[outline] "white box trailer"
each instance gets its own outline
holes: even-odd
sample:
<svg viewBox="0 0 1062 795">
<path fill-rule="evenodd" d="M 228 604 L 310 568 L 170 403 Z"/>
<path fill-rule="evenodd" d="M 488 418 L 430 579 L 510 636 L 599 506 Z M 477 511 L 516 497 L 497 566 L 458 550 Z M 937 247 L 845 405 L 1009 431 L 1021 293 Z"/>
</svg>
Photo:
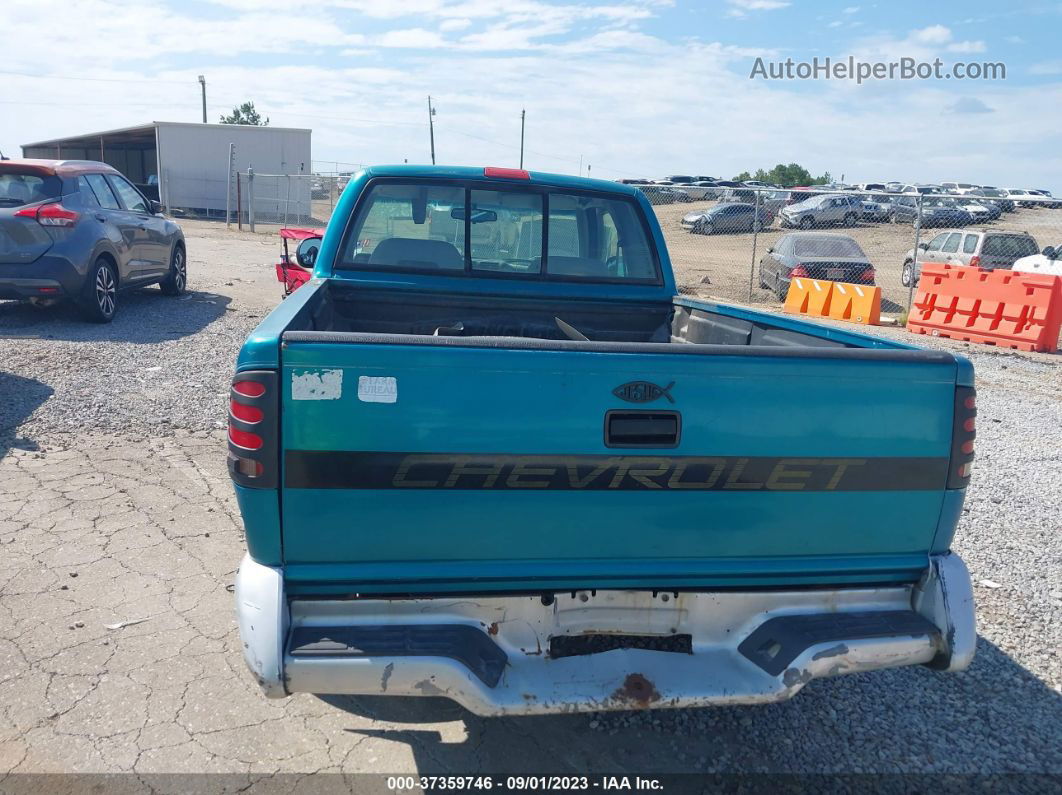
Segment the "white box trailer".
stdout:
<svg viewBox="0 0 1062 795">
<path fill-rule="evenodd" d="M 309 175 L 311 168 L 311 129 L 154 121 L 140 126 L 60 138 L 23 145 L 23 156 L 36 158 L 101 160 L 122 171 L 150 197 L 159 200 L 169 209 L 216 217 L 224 217 L 230 188 L 235 193 L 235 181 L 228 178 L 230 143 L 235 145 L 234 169 L 245 173 L 250 167 L 262 175 Z M 309 179 L 264 179 L 256 182 L 256 205 L 271 201 L 285 206 L 292 215 L 310 215 Z M 236 212 L 235 195 L 231 199 L 231 209 Z"/>
</svg>

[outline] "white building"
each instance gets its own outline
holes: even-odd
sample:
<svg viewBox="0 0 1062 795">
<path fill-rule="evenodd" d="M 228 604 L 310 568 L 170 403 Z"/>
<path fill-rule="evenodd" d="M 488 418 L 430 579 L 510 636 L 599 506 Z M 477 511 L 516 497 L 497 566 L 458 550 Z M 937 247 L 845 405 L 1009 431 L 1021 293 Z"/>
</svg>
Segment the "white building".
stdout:
<svg viewBox="0 0 1062 795">
<path fill-rule="evenodd" d="M 227 199 L 236 210 L 235 181 L 228 178 L 230 144 L 235 144 L 235 170 L 245 172 L 251 166 L 258 175 L 309 175 L 311 170 L 311 129 L 155 121 L 141 126 L 30 143 L 22 146 L 23 158 L 99 160 L 117 168 L 141 188 L 149 197 L 158 199 L 169 209 L 179 209 L 209 216 L 224 217 Z M 292 180 L 262 179 L 255 182 L 255 206 L 275 193 L 274 199 L 285 204 L 292 214 L 310 215 L 310 188 L 308 179 Z"/>
</svg>

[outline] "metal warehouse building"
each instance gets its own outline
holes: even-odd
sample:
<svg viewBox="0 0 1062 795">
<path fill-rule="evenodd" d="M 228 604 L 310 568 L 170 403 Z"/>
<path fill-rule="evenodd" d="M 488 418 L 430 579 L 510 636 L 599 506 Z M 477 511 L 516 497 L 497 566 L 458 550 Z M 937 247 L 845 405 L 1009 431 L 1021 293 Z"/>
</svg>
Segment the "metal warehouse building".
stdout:
<svg viewBox="0 0 1062 795">
<path fill-rule="evenodd" d="M 225 213 L 227 200 L 236 201 L 227 194 L 236 189 L 229 168 L 230 143 L 235 145 L 234 171 L 245 171 L 251 166 L 256 173 L 286 175 L 309 174 L 311 169 L 311 129 L 155 121 L 141 126 L 73 136 L 22 145 L 22 154 L 27 158 L 99 160 L 109 164 L 125 174 L 150 197 L 158 199 L 169 209 L 180 209 L 204 215 L 219 216 Z M 309 188 L 306 184 L 304 209 L 302 196 L 285 197 L 293 211 L 304 210 L 309 213 Z M 259 190 L 267 189 L 264 180 Z"/>
</svg>

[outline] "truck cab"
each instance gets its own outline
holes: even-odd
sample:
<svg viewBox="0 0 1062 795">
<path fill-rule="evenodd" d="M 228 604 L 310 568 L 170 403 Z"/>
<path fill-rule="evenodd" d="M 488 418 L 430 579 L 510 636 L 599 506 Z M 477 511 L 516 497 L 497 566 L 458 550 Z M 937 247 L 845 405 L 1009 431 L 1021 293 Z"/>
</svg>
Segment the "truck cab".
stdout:
<svg viewBox="0 0 1062 795">
<path fill-rule="evenodd" d="M 354 174 L 325 232 L 312 279 L 266 317 L 241 349 L 231 390 L 228 459 L 249 545 L 236 582 L 237 611 L 246 662 L 268 697 L 304 692 L 447 697 L 482 715 L 758 703 L 787 699 L 814 678 L 914 663 L 956 671 L 970 663 L 976 638 L 969 575 L 950 547 L 969 478 L 976 415 L 972 366 L 961 357 L 784 317 L 678 295 L 664 239 L 646 195 L 633 186 L 515 169 L 388 166 Z"/>
</svg>

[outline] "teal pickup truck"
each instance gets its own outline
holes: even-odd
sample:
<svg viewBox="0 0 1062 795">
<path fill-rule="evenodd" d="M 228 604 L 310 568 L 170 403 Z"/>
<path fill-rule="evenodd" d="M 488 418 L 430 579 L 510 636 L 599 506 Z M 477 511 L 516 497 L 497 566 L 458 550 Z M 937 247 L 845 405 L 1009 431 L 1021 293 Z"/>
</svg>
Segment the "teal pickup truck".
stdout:
<svg viewBox="0 0 1062 795">
<path fill-rule="evenodd" d="M 661 231 L 645 195 L 621 184 L 511 169 L 394 166 L 369 168 L 351 178 L 324 236 L 312 279 L 266 317 L 241 349 L 231 391 L 228 458 L 249 546 L 235 582 L 238 619 L 246 662 L 268 697 L 298 693 L 445 696 L 482 715 L 755 703 L 786 699 L 815 677 L 915 664 L 953 672 L 970 664 L 976 637 L 970 575 L 950 547 L 969 479 L 974 437 L 974 373 L 966 359 L 796 319 L 679 296 Z"/>
</svg>

